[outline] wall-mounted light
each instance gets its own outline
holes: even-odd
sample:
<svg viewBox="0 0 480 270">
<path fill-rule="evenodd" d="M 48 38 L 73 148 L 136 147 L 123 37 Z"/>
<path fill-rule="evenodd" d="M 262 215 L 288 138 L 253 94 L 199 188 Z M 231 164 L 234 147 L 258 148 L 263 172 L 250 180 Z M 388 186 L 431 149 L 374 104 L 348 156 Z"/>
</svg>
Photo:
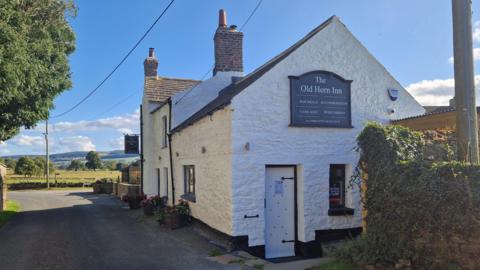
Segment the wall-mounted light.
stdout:
<svg viewBox="0 0 480 270">
<path fill-rule="evenodd" d="M 176 151 L 176 157 L 180 156 L 179 155 L 178 151 L 177 153 Z"/>
<path fill-rule="evenodd" d="M 244 149 L 245 151 L 249 151 L 250 149 L 250 144 L 248 141 L 246 144 L 245 142 Z"/>
<path fill-rule="evenodd" d="M 206 151 L 206 147 L 202 146 L 201 149 L 201 153 L 204 154 L 205 154 L 207 150 Z"/>
</svg>

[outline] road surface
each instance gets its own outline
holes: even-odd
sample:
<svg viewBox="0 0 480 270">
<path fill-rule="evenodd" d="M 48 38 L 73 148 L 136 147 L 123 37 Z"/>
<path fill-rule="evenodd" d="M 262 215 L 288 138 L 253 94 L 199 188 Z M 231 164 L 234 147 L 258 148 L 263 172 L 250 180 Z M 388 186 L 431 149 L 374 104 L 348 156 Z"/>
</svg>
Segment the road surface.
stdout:
<svg viewBox="0 0 480 270">
<path fill-rule="evenodd" d="M 206 259 L 213 246 L 187 228 L 172 231 L 158 226 L 152 218 L 144 217 L 140 212 L 127 209 L 119 200 L 107 195 L 101 195 L 80 191 L 22 191 L 9 193 L 9 199 L 15 200 L 21 203 L 22 211 L 0 228 L 0 269 L 14 270 L 19 269 L 63 269 L 150 269 L 240 269 L 240 265 L 222 265 Z"/>
</svg>

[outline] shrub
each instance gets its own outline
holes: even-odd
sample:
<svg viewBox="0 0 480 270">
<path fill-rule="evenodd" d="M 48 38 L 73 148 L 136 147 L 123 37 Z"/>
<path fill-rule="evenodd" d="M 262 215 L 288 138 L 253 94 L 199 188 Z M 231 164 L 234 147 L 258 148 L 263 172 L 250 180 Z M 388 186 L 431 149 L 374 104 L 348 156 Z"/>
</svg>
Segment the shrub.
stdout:
<svg viewBox="0 0 480 270">
<path fill-rule="evenodd" d="M 423 153 L 433 153 L 428 148 L 439 146 L 434 143 L 425 144 L 423 134 L 398 126 L 390 126 L 384 127 L 370 122 L 358 137 L 358 144 L 360 152 L 359 172 L 366 183 L 362 200 L 367 214 L 366 218 L 367 232 L 364 237 L 339 251 L 339 257 L 363 265 L 369 264 L 391 266 L 400 261 L 408 260 L 415 269 L 451 269 L 455 266 L 473 269 L 478 262 L 476 254 L 480 254 L 480 247 L 474 243 L 480 241 L 480 166 L 464 164 L 456 161 L 445 161 L 437 162 L 431 159 L 431 155 L 427 156 Z"/>
</svg>

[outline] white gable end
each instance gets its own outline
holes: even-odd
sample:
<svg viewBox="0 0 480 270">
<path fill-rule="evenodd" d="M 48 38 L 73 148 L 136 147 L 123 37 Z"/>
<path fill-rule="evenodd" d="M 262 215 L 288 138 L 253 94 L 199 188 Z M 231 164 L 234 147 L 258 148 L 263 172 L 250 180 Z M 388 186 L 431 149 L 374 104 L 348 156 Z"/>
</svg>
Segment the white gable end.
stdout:
<svg viewBox="0 0 480 270">
<path fill-rule="evenodd" d="M 265 165 L 286 164 L 295 165 L 298 171 L 298 240 L 307 242 L 315 240 L 315 230 L 352 228 L 361 226 L 361 211 L 359 201 L 359 190 L 355 187 L 349 188 L 345 200 L 346 206 L 355 209 L 355 215 L 338 217 L 328 216 L 329 202 L 329 164 L 346 164 L 350 176 L 358 161 L 358 154 L 354 149 L 356 145 L 356 138 L 367 121 L 376 121 L 386 125 L 392 120 L 425 113 L 424 109 L 390 74 L 347 29 L 337 18 L 333 18 L 332 22 L 283 59 L 232 99 L 231 105 L 233 112 L 232 120 L 233 188 L 234 235 L 249 235 L 249 245 L 263 245 L 265 237 L 264 232 L 264 218 L 262 214 L 256 222 L 245 222 L 243 216 L 255 213 L 264 213 Z M 351 80 L 351 104 L 352 128 L 296 127 L 290 127 L 290 85 L 289 76 L 299 76 L 308 72 L 320 70 L 332 72 L 347 80 Z M 397 101 L 391 101 L 387 91 L 390 87 L 399 91 Z M 248 143 L 249 151 L 244 149 Z"/>
</svg>

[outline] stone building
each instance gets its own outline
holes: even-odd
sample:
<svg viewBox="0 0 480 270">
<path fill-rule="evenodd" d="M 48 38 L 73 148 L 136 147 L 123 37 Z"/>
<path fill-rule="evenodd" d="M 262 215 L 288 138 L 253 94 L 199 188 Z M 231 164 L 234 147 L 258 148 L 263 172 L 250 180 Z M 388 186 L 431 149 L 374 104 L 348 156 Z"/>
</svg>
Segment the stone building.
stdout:
<svg viewBox="0 0 480 270">
<path fill-rule="evenodd" d="M 243 74 L 242 35 L 234 26 L 227 26 L 225 12 L 220 11 L 219 24 L 214 36 L 215 66 L 212 77 L 202 82 L 187 79 L 167 78 L 157 75 L 158 62 L 152 48 L 144 63 L 145 83 L 142 107 L 144 148 L 144 192 L 149 195 L 166 195 L 171 205 L 181 198 L 189 201 L 193 217 L 230 237 L 235 244 L 267 258 L 297 256 L 321 256 L 321 242 L 361 231 L 361 210 L 359 188 L 349 183 L 359 157 L 354 149 L 357 136 L 367 121 L 376 121 L 387 125 L 390 121 L 424 113 L 424 109 L 414 99 L 368 51 L 353 35 L 337 17 L 333 16 L 277 56 L 247 75 Z"/>
</svg>

